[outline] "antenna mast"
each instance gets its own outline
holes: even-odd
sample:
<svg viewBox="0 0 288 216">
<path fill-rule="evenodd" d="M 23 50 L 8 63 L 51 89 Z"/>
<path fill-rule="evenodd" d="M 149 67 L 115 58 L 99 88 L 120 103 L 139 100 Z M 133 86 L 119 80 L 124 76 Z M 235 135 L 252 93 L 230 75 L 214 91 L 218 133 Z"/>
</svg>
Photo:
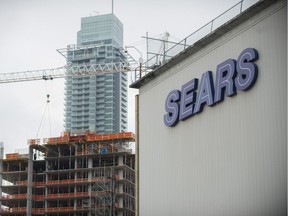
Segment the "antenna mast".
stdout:
<svg viewBox="0 0 288 216">
<path fill-rule="evenodd" d="M 112 14 L 114 14 L 114 0 L 112 0 Z"/>
</svg>

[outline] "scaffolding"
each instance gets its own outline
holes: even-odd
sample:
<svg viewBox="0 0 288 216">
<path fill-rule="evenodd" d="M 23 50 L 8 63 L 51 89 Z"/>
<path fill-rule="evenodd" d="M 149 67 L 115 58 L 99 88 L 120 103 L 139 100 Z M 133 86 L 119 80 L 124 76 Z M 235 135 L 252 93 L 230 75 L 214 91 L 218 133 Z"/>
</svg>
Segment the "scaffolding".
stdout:
<svg viewBox="0 0 288 216">
<path fill-rule="evenodd" d="M 92 198 L 91 203 L 93 207 L 93 214 L 91 215 L 101 215 L 106 216 L 115 215 L 113 210 L 113 205 L 115 202 L 113 198 L 114 190 L 114 186 L 115 182 L 113 178 L 114 170 L 115 169 L 109 168 L 108 169 L 104 167 L 103 169 L 100 169 L 93 173 L 100 180 L 93 182 L 91 189 L 92 193 L 91 199 Z"/>
<path fill-rule="evenodd" d="M 31 216 L 35 215 L 82 216 L 112 216 L 116 215 L 127 216 L 135 216 L 135 200 L 134 196 L 135 192 L 135 156 L 129 148 L 129 144 L 133 143 L 135 138 L 133 133 L 129 132 L 110 134 L 98 134 L 87 132 L 83 134 L 72 134 L 65 132 L 61 137 L 55 137 L 47 138 L 42 141 L 38 139 L 32 139 L 28 140 L 29 148 L 29 154 L 22 155 L 18 153 L 6 154 L 6 158 L 0 160 L 0 192 L 1 215 L 12 215 L 16 216 L 24 215 Z"/>
</svg>

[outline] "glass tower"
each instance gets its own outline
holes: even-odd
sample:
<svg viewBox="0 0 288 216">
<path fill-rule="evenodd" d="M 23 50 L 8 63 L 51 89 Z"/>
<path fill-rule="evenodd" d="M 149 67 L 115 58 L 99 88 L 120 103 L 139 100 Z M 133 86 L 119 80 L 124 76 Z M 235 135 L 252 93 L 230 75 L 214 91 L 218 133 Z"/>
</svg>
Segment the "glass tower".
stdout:
<svg viewBox="0 0 288 216">
<path fill-rule="evenodd" d="M 127 73 L 117 73 L 110 74 L 101 74 L 66 78 L 65 105 L 65 131 L 76 132 L 81 132 L 89 130 L 98 133 L 115 133 L 127 130 Z M 77 45 L 67 45 L 67 65 L 80 66 L 95 64 L 103 65 L 111 63 L 124 62 L 126 61 L 122 51 L 123 43 L 123 25 L 117 17 L 113 14 L 106 14 L 81 18 L 81 29 L 77 34 Z"/>
</svg>

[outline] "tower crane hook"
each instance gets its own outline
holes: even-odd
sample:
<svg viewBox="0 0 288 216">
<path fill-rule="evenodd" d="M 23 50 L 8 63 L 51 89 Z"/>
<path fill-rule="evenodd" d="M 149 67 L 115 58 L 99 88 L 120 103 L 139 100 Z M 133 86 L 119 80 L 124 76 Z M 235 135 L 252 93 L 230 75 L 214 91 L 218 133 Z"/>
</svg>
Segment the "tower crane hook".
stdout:
<svg viewBox="0 0 288 216">
<path fill-rule="evenodd" d="M 50 96 L 51 95 L 47 94 L 47 103 L 51 102 L 50 101 Z"/>
</svg>

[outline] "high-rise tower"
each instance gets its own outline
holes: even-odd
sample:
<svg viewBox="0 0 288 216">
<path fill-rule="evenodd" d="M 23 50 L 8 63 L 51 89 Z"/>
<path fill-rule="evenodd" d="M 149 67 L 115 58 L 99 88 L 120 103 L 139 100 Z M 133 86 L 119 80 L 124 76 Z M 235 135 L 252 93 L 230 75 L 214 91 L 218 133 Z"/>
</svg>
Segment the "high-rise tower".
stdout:
<svg viewBox="0 0 288 216">
<path fill-rule="evenodd" d="M 74 78 L 66 78 L 66 85 L 65 131 L 85 131 L 87 130 L 94 131 L 98 133 L 113 133 L 127 130 L 127 73 L 115 73 L 113 74 L 83 76 Z M 77 34 L 77 45 L 67 45 L 67 64 L 78 65 L 82 65 L 97 64 L 104 65 L 109 63 L 122 62 L 126 61 L 125 57 L 121 51 L 123 46 L 123 25 L 117 17 L 113 14 L 102 15 L 81 18 L 81 29 Z"/>
</svg>

